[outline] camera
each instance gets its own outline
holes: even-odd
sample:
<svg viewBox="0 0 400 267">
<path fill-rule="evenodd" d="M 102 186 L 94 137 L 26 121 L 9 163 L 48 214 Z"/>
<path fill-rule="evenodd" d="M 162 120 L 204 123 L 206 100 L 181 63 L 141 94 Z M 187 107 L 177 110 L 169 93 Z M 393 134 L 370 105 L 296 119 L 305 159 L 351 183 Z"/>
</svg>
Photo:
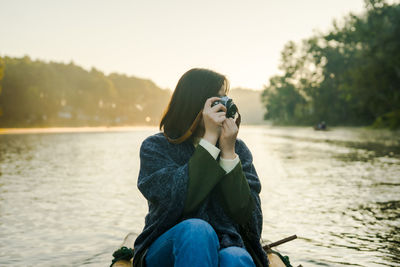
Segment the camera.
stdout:
<svg viewBox="0 0 400 267">
<path fill-rule="evenodd" d="M 226 117 L 229 118 L 234 118 L 236 114 L 237 110 L 237 106 L 234 104 L 232 99 L 227 96 L 223 96 L 220 100 L 214 101 L 211 105 L 211 107 L 221 103 L 222 104 L 226 107 L 227 111 L 226 112 Z"/>
</svg>

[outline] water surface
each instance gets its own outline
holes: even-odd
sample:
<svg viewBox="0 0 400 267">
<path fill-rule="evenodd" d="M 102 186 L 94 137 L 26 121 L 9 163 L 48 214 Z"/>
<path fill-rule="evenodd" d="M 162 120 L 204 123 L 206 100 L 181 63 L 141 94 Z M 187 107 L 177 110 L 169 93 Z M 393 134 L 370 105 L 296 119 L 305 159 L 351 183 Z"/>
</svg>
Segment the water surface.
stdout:
<svg viewBox="0 0 400 267">
<path fill-rule="evenodd" d="M 400 139 L 398 133 L 357 128 L 338 128 L 325 132 L 299 127 L 242 126 L 239 135 L 253 153 L 253 162 L 263 186 L 261 195 L 264 218 L 263 240 L 274 241 L 296 233 L 300 238 L 279 247 L 279 251 L 290 256 L 293 265 L 317 266 L 400 266 Z M 10 134 L 0 136 L 0 266 L 109 266 L 112 253 L 128 232 L 141 233 L 148 205 L 135 186 L 139 169 L 139 150 L 141 142 L 148 136 L 157 132 L 156 128 L 147 129 L 140 128 L 124 131 Z"/>
</svg>

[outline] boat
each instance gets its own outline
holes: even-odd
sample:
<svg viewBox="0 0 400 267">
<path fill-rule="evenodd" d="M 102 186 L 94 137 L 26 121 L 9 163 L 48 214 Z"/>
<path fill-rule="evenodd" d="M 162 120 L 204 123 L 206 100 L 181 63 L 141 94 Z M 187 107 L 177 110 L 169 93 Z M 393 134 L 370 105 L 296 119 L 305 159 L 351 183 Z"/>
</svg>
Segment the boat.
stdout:
<svg viewBox="0 0 400 267">
<path fill-rule="evenodd" d="M 314 127 L 314 130 L 321 131 L 327 131 L 327 126 L 325 122 L 326 121 L 323 121 L 319 123 L 315 125 L 314 125 L 313 129 Z"/>
<path fill-rule="evenodd" d="M 263 248 L 266 252 L 270 263 L 269 267 L 285 267 L 287 266 L 282 259 L 283 256 L 276 252 L 271 249 L 271 248 L 295 239 L 298 236 L 294 235 L 289 237 L 288 237 L 273 243 L 263 246 Z M 125 238 L 119 249 L 113 254 L 114 258 L 116 257 L 116 253 L 125 251 L 129 254 L 133 255 L 133 248 L 132 246 L 134 242 L 135 238 L 135 234 L 129 233 Z M 128 259 L 120 259 L 118 260 L 114 260 L 110 267 L 132 267 L 132 259 L 126 260 Z"/>
</svg>

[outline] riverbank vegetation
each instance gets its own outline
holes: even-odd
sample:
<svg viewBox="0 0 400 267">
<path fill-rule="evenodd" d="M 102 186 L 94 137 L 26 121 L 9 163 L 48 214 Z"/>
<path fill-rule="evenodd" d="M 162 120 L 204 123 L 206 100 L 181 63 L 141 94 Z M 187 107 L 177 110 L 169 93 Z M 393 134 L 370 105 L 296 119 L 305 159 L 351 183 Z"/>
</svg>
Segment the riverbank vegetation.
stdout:
<svg viewBox="0 0 400 267">
<path fill-rule="evenodd" d="M 20 58 L 0 57 L 0 85 L 3 89 L 0 93 L 0 127 L 6 128 L 59 127 L 114 126 L 154 126 L 158 124 L 172 94 L 171 90 L 158 88 L 152 81 L 115 73 L 107 75 L 96 69 L 86 70 L 72 63 L 67 64 L 34 60 L 27 56 Z M 242 124 L 263 124 L 263 106 L 259 100 L 261 91 L 237 88 L 230 90 L 229 94 L 238 106 L 242 117 Z"/>
<path fill-rule="evenodd" d="M 72 63 L 67 64 L 32 60 L 27 56 L 20 58 L 4 57 L 0 59 L 0 77 L 2 89 L 0 93 L 0 127 L 45 127 L 66 126 L 70 127 L 83 126 L 100 126 L 105 125 L 109 126 L 124 125 L 156 125 L 169 99 L 171 92 L 157 87 L 152 81 L 115 73 L 107 75 L 96 69 L 86 70 Z"/>
<path fill-rule="evenodd" d="M 278 124 L 285 124 L 310 125 L 324 120 L 330 125 L 372 125 L 379 127 L 400 128 L 400 4 L 391 3 L 381 0 L 366 0 L 364 13 L 358 15 L 350 14 L 340 21 L 334 21 L 331 30 L 326 33 L 318 33 L 298 43 L 291 41 L 286 44 L 281 54 L 280 70 L 284 73 L 270 78 L 269 85 L 265 87 L 261 97 L 266 108 L 265 119 L 269 119 Z"/>
</svg>

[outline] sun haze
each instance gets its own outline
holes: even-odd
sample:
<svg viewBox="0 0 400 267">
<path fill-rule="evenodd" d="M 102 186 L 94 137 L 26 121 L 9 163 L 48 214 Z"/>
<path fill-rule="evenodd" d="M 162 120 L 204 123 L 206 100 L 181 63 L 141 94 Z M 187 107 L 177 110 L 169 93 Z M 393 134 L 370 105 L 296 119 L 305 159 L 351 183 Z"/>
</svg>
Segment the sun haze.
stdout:
<svg viewBox="0 0 400 267">
<path fill-rule="evenodd" d="M 116 72 L 150 79 L 163 88 L 174 88 L 179 77 L 191 67 L 203 67 L 210 68 L 227 75 L 231 82 L 231 88 L 240 87 L 260 89 L 268 82 L 269 77 L 277 73 L 280 53 L 285 43 L 290 40 L 298 41 L 311 35 L 313 30 L 328 31 L 334 18 L 339 19 L 350 12 L 360 13 L 364 5 L 363 0 L 339 0 L 331 1 L 309 0 L 302 1 L 276 0 L 233 1 L 229 0 L 180 1 L 176 0 L 164 1 L 129 1 L 125 0 L 107 1 L 91 0 L 79 1 L 75 0 L 65 1 L 42 0 L 32 1 L 10 0 L 0 0 L 2 12 L 0 19 L 0 33 L 1 39 L 0 56 L 11 56 L 18 57 L 27 55 L 34 59 L 50 61 L 73 62 L 88 69 L 94 67 L 106 73 Z"/>
</svg>

